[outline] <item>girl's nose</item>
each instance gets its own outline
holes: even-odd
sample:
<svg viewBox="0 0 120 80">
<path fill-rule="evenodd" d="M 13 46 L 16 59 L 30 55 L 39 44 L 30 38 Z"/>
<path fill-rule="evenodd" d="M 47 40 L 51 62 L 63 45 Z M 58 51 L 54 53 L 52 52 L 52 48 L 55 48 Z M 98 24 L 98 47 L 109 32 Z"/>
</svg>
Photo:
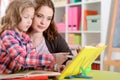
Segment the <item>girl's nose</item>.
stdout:
<svg viewBox="0 0 120 80">
<path fill-rule="evenodd" d="M 30 18 L 28 21 L 28 24 L 32 24 L 32 20 Z"/>
</svg>

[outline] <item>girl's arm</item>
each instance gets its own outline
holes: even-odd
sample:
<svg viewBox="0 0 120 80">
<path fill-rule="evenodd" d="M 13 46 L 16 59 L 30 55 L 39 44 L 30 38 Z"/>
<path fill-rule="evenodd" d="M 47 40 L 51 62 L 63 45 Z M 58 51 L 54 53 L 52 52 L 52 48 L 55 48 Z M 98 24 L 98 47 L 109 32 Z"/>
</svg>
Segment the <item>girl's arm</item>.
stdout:
<svg viewBox="0 0 120 80">
<path fill-rule="evenodd" d="M 8 55 L 9 53 L 11 58 L 12 56 L 12 60 L 13 59 L 17 62 L 24 67 L 32 67 L 41 66 L 39 67 L 46 66 L 51 66 L 51 64 L 54 64 L 55 60 L 54 62 L 54 58 L 52 54 L 39 54 L 34 51 L 36 50 L 31 48 L 33 47 L 27 46 L 28 47 L 22 46 L 21 46 L 22 44 L 19 40 L 15 39 L 13 35 L 6 33 L 8 34 L 2 35 L 2 39 Z M 31 43 L 27 43 L 29 44 L 24 44 L 27 45 L 31 45 Z"/>
</svg>

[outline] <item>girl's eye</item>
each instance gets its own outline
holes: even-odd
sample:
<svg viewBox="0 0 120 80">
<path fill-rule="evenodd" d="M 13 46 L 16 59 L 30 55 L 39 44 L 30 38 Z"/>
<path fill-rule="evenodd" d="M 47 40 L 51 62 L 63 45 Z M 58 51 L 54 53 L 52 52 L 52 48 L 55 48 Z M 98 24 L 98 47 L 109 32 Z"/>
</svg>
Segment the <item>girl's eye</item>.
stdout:
<svg viewBox="0 0 120 80">
<path fill-rule="evenodd" d="M 26 19 L 33 19 L 33 16 L 22 16 Z"/>
<path fill-rule="evenodd" d="M 28 16 L 24 16 L 24 18 L 30 18 Z"/>
</svg>

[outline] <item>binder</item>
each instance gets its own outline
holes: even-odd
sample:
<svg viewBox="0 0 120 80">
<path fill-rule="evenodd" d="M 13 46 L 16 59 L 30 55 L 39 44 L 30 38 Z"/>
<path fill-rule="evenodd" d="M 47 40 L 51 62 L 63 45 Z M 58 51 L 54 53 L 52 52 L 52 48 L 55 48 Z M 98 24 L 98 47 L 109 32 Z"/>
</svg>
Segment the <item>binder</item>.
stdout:
<svg viewBox="0 0 120 80">
<path fill-rule="evenodd" d="M 72 7 L 69 7 L 68 10 L 68 30 L 71 31 L 72 31 Z"/>
<path fill-rule="evenodd" d="M 73 7 L 72 10 L 72 19 L 73 17 L 72 22 L 73 22 L 72 25 L 73 28 L 72 29 L 73 31 L 77 31 L 80 30 L 81 18 L 81 6 L 77 6 L 79 7 Z"/>
<path fill-rule="evenodd" d="M 70 3 L 74 3 L 74 0 L 70 0 Z"/>
<path fill-rule="evenodd" d="M 75 4 L 77 2 L 81 2 L 81 0 L 74 0 Z"/>
<path fill-rule="evenodd" d="M 70 0 L 67 0 L 68 3 L 70 3 Z"/>
</svg>

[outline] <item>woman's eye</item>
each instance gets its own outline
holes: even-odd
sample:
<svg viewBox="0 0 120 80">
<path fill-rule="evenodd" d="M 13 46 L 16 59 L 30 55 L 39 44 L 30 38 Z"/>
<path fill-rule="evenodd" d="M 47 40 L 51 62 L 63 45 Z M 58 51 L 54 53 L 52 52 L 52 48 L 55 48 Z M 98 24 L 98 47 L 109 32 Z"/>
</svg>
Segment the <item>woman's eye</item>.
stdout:
<svg viewBox="0 0 120 80">
<path fill-rule="evenodd" d="M 42 17 L 42 15 L 37 15 L 37 17 Z"/>
<path fill-rule="evenodd" d="M 52 19 L 53 18 L 49 18 L 47 19 L 51 21 Z"/>
<path fill-rule="evenodd" d="M 32 21 L 34 17 L 32 17 L 31 19 Z"/>
</svg>

